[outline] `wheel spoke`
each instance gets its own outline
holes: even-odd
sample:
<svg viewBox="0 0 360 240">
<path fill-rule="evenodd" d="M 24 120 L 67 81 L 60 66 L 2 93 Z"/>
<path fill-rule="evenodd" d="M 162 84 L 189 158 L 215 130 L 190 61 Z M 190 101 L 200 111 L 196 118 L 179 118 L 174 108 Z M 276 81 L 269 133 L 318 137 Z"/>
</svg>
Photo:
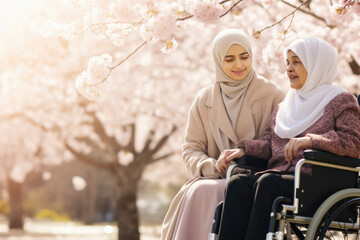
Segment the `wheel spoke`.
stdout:
<svg viewBox="0 0 360 240">
<path fill-rule="evenodd" d="M 355 223 L 359 223 L 359 209 L 358 205 L 360 204 L 360 197 L 356 198 L 350 198 L 344 199 L 333 206 L 328 213 L 324 215 L 321 221 L 318 226 L 317 235 L 315 239 L 323 240 L 324 239 L 332 239 L 336 240 L 345 239 L 359 239 L 359 231 L 360 225 Z M 348 213 L 351 208 L 355 209 L 356 218 L 349 218 L 349 222 L 341 222 L 337 218 L 342 212 L 344 216 L 350 215 Z M 334 220 L 339 221 L 335 227 L 330 225 Z M 350 220 L 352 223 L 352 227 L 349 228 Z"/>
</svg>

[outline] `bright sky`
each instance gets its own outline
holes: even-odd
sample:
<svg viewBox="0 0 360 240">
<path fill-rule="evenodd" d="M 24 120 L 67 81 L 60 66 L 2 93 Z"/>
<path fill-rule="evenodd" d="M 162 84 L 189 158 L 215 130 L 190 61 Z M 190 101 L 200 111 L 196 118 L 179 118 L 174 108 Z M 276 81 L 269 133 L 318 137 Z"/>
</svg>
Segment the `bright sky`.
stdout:
<svg viewBox="0 0 360 240">
<path fill-rule="evenodd" d="M 29 12 L 29 8 L 31 8 L 31 3 L 34 1 L 18 0 L 1 0 L 0 13 L 0 20 L 1 24 L 7 24 L 11 22 L 15 22 L 19 21 L 21 17 L 25 17 Z"/>
</svg>

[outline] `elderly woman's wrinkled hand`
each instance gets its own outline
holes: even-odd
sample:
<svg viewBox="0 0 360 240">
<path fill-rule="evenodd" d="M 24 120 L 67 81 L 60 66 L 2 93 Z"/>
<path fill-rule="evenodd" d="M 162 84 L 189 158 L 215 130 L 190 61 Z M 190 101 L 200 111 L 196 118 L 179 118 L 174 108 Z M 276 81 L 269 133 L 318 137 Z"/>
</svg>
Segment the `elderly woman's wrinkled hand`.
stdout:
<svg viewBox="0 0 360 240">
<path fill-rule="evenodd" d="M 244 154 L 244 149 L 242 148 L 237 148 L 235 149 L 228 149 L 223 151 L 220 155 L 215 165 L 216 168 L 220 174 L 224 173 L 231 164 L 231 163 L 233 159 L 242 157 Z"/>
<path fill-rule="evenodd" d="M 284 148 L 284 153 L 285 159 L 287 162 L 291 162 L 296 155 L 299 149 L 305 149 L 311 146 L 312 145 L 312 141 L 310 137 L 306 136 L 305 137 L 293 138 L 291 138 Z"/>
</svg>

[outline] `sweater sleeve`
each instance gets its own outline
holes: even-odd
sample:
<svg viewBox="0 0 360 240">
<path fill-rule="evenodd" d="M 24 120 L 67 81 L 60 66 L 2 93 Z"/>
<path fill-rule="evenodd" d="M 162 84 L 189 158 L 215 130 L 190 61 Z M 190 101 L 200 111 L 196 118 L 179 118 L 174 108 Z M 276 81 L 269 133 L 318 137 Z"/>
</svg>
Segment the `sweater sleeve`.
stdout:
<svg viewBox="0 0 360 240">
<path fill-rule="evenodd" d="M 276 117 L 277 110 L 275 110 L 272 114 L 267 123 L 267 124 L 263 137 L 260 138 L 255 140 L 251 139 L 243 139 L 239 141 L 238 146 L 244 148 L 245 155 L 247 155 L 262 159 L 270 159 L 272 155 L 271 142 L 272 135 L 271 137 L 271 135 L 272 127 Z"/>
<path fill-rule="evenodd" d="M 197 97 L 191 107 L 188 119 L 188 123 L 187 125 L 184 144 L 182 146 L 182 154 L 183 160 L 186 166 L 191 172 L 192 175 L 196 177 L 202 176 L 203 177 L 213 177 L 217 178 L 221 175 L 218 172 L 215 167 L 216 159 L 210 158 L 207 154 L 207 148 L 208 144 L 204 127 L 201 116 L 199 112 L 199 97 Z"/>
<path fill-rule="evenodd" d="M 337 155 L 353 157 L 354 158 L 360 158 L 360 109 L 356 100 L 351 94 L 346 94 L 335 101 L 331 106 L 334 112 L 335 122 L 335 129 L 323 134 L 307 134 L 312 140 L 312 144 L 311 148 L 314 149 L 327 151 Z"/>
</svg>

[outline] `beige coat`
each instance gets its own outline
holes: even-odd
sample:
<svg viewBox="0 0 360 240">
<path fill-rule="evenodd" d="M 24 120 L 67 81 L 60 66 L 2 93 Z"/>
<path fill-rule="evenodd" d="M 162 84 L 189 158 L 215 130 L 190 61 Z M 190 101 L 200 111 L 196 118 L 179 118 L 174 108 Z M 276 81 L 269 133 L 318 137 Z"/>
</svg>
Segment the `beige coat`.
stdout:
<svg viewBox="0 0 360 240">
<path fill-rule="evenodd" d="M 162 236 L 161 239 L 170 240 L 172 236 L 181 203 L 190 186 L 196 181 L 201 178 L 213 178 L 217 179 L 221 177 L 215 167 L 215 163 L 222 150 L 219 149 L 213 136 L 210 125 L 210 121 L 217 125 L 226 136 L 235 144 L 239 141 L 238 137 L 249 139 L 257 139 L 263 135 L 267 121 L 272 111 L 284 98 L 284 93 L 272 83 L 261 77 L 258 76 L 253 79 L 248 88 L 239 117 L 235 134 L 228 117 L 219 91 L 214 90 L 215 85 L 207 87 L 201 90 L 197 96 L 190 110 L 185 140 L 183 147 L 183 159 L 187 167 L 191 172 L 194 178 L 186 182 L 174 199 L 163 222 Z M 255 132 L 243 134 L 241 129 L 247 129 L 254 128 Z M 209 211 L 214 211 L 214 209 L 209 209 Z"/>
</svg>

